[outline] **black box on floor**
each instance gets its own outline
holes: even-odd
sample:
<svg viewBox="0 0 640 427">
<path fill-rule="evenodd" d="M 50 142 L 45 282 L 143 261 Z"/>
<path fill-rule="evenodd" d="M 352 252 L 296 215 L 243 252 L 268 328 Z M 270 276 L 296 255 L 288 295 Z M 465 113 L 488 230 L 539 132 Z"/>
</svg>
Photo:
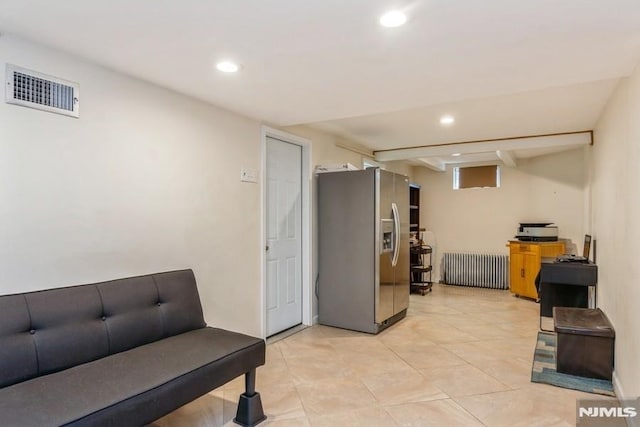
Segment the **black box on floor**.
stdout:
<svg viewBox="0 0 640 427">
<path fill-rule="evenodd" d="M 614 363 L 614 349 L 615 331 L 604 313 L 599 309 L 590 309 L 566 307 L 553 307 L 554 326 L 557 336 L 556 358 L 557 362 L 557 372 L 586 377 L 611 380 Z"/>
</svg>

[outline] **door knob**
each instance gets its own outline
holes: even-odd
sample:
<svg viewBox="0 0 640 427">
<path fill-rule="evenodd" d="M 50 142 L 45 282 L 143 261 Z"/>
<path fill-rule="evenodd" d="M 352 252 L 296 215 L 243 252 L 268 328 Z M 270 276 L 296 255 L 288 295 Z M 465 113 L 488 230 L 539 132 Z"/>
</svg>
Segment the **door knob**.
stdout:
<svg viewBox="0 0 640 427">
<path fill-rule="evenodd" d="M 268 251 L 269 250 L 269 246 L 267 244 L 265 250 Z"/>
</svg>

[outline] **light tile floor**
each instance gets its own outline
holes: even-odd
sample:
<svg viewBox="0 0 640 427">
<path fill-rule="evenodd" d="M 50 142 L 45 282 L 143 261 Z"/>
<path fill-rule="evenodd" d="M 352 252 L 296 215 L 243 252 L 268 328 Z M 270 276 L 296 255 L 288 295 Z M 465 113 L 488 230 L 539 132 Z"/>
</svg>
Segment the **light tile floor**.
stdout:
<svg viewBox="0 0 640 427">
<path fill-rule="evenodd" d="M 576 399 L 611 399 L 604 397 L 530 382 L 531 367 L 539 323 L 539 306 L 533 301 L 515 298 L 507 291 L 434 285 L 433 291 L 425 296 L 411 295 L 410 307 L 406 318 L 376 336 L 316 325 L 267 346 L 267 363 L 257 371 L 257 384 L 268 419 L 263 426 L 516 426 L 575 426 Z M 152 426 L 232 426 L 238 397 L 243 390 L 243 378 L 239 378 L 155 422 Z"/>
</svg>

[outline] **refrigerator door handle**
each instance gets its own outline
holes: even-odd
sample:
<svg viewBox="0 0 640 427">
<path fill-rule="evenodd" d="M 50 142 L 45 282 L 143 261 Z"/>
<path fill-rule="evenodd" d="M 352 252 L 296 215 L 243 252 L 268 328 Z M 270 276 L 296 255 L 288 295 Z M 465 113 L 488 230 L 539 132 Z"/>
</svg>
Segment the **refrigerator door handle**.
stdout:
<svg viewBox="0 0 640 427">
<path fill-rule="evenodd" d="M 394 268 L 397 264 L 399 256 L 400 244 L 400 225 L 399 220 L 400 220 L 398 208 L 394 201 L 392 204 L 392 209 L 394 229 L 394 248 L 392 261 L 392 265 Z"/>
</svg>

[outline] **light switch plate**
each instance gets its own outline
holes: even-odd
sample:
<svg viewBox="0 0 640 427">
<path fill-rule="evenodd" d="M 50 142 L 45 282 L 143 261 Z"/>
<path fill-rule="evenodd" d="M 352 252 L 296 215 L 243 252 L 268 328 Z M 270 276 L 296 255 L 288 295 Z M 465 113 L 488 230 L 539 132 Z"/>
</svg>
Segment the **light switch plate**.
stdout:
<svg viewBox="0 0 640 427">
<path fill-rule="evenodd" d="M 257 171 L 256 169 L 248 168 L 241 168 L 241 175 L 240 180 L 243 182 L 248 182 L 257 183 L 258 176 L 257 175 Z"/>
</svg>

